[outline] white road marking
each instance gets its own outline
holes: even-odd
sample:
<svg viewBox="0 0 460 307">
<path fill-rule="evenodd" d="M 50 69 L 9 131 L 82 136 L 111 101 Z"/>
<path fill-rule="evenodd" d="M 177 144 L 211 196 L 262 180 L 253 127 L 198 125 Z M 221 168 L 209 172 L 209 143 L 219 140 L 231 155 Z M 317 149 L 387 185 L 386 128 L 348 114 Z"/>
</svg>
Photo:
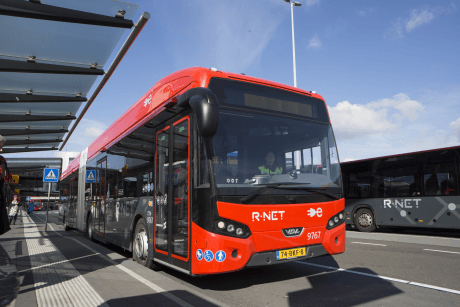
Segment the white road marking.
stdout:
<svg viewBox="0 0 460 307">
<path fill-rule="evenodd" d="M 351 243 L 360 244 L 371 245 L 382 246 L 386 246 L 388 245 L 380 244 L 369 243 L 359 242 L 352 242 Z"/>
<path fill-rule="evenodd" d="M 100 253 L 83 243 L 71 237 L 64 236 L 55 231 L 52 225 L 49 225 L 50 229 L 60 236 L 64 238 L 70 239 L 76 242 L 89 250 L 102 258 L 121 270 L 130 275 L 144 284 L 155 291 L 162 294 L 167 297 L 181 306 L 186 307 L 194 307 L 194 306 L 171 294 L 162 288 L 146 279 L 122 265 L 117 263 L 108 257 Z M 230 307 L 223 303 L 212 298 L 195 291 L 187 290 L 213 303 L 217 306 Z M 40 220 L 44 221 L 44 220 L 37 216 Z"/>
<path fill-rule="evenodd" d="M 460 252 L 445 251 L 439 250 L 425 249 L 423 250 L 428 251 L 441 252 L 445 253 L 460 254 Z"/>
<path fill-rule="evenodd" d="M 354 232 L 350 232 L 353 233 L 359 234 L 365 236 L 367 235 L 370 236 L 374 235 L 377 236 L 383 235 L 381 236 L 391 236 L 410 237 L 423 238 L 442 239 L 447 240 L 460 241 L 460 239 L 450 238 L 437 237 L 421 235 L 414 235 L 404 234 L 386 233 L 372 233 Z M 347 233 L 349 233 L 348 230 Z"/>
<path fill-rule="evenodd" d="M 355 274 L 382 279 L 411 285 L 416 286 L 433 289 L 440 291 L 452 293 L 459 295 L 460 295 L 460 291 L 446 288 L 440 287 L 424 284 L 408 281 L 394 278 L 384 276 L 365 273 L 360 272 L 356 271 L 337 268 L 321 265 L 299 261 L 295 261 L 301 264 L 319 267 L 333 270 L 337 271 L 341 271 Z"/>
</svg>

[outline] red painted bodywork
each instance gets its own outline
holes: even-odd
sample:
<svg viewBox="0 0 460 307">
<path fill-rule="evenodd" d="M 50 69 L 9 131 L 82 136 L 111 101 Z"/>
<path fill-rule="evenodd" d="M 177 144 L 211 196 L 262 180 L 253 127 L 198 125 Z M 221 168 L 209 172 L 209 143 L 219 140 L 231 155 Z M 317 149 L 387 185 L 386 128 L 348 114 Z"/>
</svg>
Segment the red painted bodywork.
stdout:
<svg viewBox="0 0 460 307">
<path fill-rule="evenodd" d="M 345 223 L 330 230 L 326 230 L 326 225 L 330 218 L 339 212 L 344 210 L 345 200 L 341 199 L 337 201 L 319 203 L 297 204 L 258 205 L 236 204 L 221 202 L 217 202 L 219 216 L 228 219 L 245 224 L 250 228 L 252 235 L 246 239 L 241 239 L 209 233 L 192 222 L 192 254 L 194 258 L 192 262 L 192 274 L 210 274 L 228 272 L 243 269 L 255 253 L 280 250 L 311 245 L 322 244 L 330 255 L 345 252 Z M 197 249 L 212 251 L 215 255 L 219 250 L 223 250 L 227 256 L 224 262 L 198 260 L 196 256 Z M 292 227 L 304 227 L 302 234 L 296 237 L 285 237 L 281 230 Z M 259 217 L 259 221 L 252 219 L 253 212 L 271 212 L 275 211 L 279 213 L 270 216 L 270 220 Z M 322 213 L 320 217 L 316 216 L 310 217 L 307 213 L 311 207 L 316 211 L 321 207 Z M 312 232 L 320 232 L 320 236 L 316 239 L 308 239 L 308 234 Z M 234 250 L 238 250 L 238 255 L 235 259 L 231 255 Z M 284 211 L 282 220 L 280 211 Z"/>
<path fill-rule="evenodd" d="M 245 224 L 250 228 L 252 235 L 246 239 L 241 239 L 209 233 L 192 222 L 192 254 L 194 258 L 192 262 L 192 274 L 213 274 L 240 270 L 244 268 L 255 253 L 280 250 L 310 245 L 322 244 L 329 254 L 333 255 L 345 252 L 345 223 L 330 230 L 326 230 L 326 225 L 330 218 L 345 208 L 345 200 L 341 199 L 336 201 L 308 204 L 247 205 L 217 202 L 217 208 L 221 217 Z M 196 257 L 196 249 L 209 250 L 216 254 L 218 250 L 223 250 L 227 256 L 224 262 L 211 261 L 207 263 L 203 258 L 200 262 Z M 285 237 L 281 230 L 292 227 L 304 227 L 302 234 L 296 237 Z M 253 212 L 271 212 L 274 211 L 279 212 L 270 216 L 271 220 L 264 219 L 259 216 L 259 221 L 252 219 Z M 322 209 L 321 217 L 316 216 L 310 217 L 307 213 L 311 207 L 316 211 Z M 320 236 L 316 239 L 308 239 L 308 233 L 320 231 Z M 235 259 L 230 256 L 234 250 L 238 250 L 238 255 Z M 284 211 L 282 220 L 280 211 Z"/>
</svg>

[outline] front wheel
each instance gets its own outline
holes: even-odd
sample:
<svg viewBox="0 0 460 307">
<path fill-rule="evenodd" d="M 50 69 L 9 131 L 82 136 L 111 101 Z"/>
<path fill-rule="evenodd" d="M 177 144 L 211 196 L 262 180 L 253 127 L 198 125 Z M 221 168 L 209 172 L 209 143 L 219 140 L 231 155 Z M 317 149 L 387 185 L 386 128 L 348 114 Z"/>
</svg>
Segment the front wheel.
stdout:
<svg viewBox="0 0 460 307">
<path fill-rule="evenodd" d="M 363 208 L 358 210 L 355 216 L 355 223 L 358 230 L 362 232 L 371 232 L 375 231 L 376 228 L 374 216 L 370 210 L 366 208 Z"/>
<path fill-rule="evenodd" d="M 92 215 L 90 214 L 88 215 L 87 224 L 87 236 L 89 240 L 93 241 L 93 230 Z"/>
<path fill-rule="evenodd" d="M 146 267 L 151 268 L 153 267 L 153 262 L 148 256 L 148 242 L 149 242 L 147 226 L 143 218 L 141 218 L 136 225 L 133 243 L 133 259 L 140 264 Z"/>
</svg>

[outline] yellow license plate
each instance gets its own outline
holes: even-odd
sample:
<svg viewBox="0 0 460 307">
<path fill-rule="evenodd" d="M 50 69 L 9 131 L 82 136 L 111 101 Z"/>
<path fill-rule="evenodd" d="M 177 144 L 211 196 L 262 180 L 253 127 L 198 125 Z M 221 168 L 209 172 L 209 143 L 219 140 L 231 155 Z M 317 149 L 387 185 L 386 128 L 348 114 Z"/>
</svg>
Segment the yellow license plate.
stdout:
<svg viewBox="0 0 460 307">
<path fill-rule="evenodd" d="M 276 251 L 276 254 L 277 260 L 295 258 L 307 255 L 306 254 L 305 249 L 305 247 L 301 247 L 303 248 L 299 248 L 284 250 Z"/>
</svg>

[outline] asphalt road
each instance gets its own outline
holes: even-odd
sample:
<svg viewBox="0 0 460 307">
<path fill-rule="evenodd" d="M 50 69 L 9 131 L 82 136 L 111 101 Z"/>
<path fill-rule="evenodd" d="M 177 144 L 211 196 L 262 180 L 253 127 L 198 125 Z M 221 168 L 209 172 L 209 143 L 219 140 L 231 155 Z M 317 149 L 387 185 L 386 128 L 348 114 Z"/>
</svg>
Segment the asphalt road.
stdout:
<svg viewBox="0 0 460 307">
<path fill-rule="evenodd" d="M 248 269 L 233 273 L 201 277 L 191 277 L 167 268 L 160 272 L 144 269 L 130 260 L 131 254 L 111 245 L 95 244 L 78 235 L 78 241 L 94 244 L 99 252 L 104 253 L 121 264 L 136 272 L 150 282 L 160 286 L 169 293 L 173 293 L 193 306 L 314 306 L 460 306 L 460 233 L 457 237 L 437 235 L 400 234 L 391 232 L 363 233 L 347 230 L 346 249 L 345 253 L 331 257 L 318 258 L 305 262 L 301 261 L 266 267 Z M 124 272 L 119 272 L 110 278 L 113 287 L 127 279 Z M 90 273 L 100 267 L 88 268 L 89 257 L 79 268 L 91 280 Z M 57 210 L 49 214 L 49 221 L 57 230 L 59 224 Z M 42 224 L 45 217 L 44 212 L 34 213 L 34 220 L 37 224 Z M 105 291 L 100 279 L 92 286 L 98 291 Z M 115 305 L 108 300 L 110 306 Z M 103 267 L 111 265 L 107 263 Z M 107 293 L 105 298 L 110 297 Z"/>
</svg>

